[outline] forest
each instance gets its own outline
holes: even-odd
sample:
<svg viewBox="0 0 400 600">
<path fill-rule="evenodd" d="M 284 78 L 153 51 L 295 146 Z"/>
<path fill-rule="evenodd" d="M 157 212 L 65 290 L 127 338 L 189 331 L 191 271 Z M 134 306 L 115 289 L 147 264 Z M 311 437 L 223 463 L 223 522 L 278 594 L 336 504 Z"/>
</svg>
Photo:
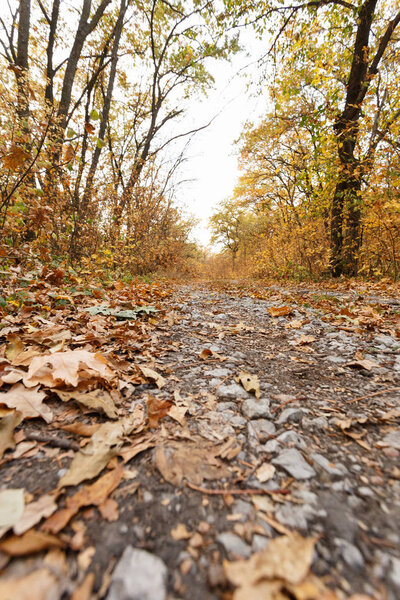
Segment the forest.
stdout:
<svg viewBox="0 0 400 600">
<path fill-rule="evenodd" d="M 0 18 L 0 600 L 399 600 L 400 584 L 400 0 L 2 0 Z M 227 125 L 238 134 L 231 151 L 239 162 L 228 193 L 215 199 L 227 174 L 217 156 L 215 170 L 196 173 L 216 193 L 188 199 L 197 139 L 209 140 L 209 156 L 216 157 L 209 132 L 230 110 L 220 78 L 240 66 L 233 78 L 243 83 L 242 110 L 257 99 L 258 112 L 249 110 Z M 200 241 L 199 220 L 213 202 L 207 222 L 210 242 Z"/>
<path fill-rule="evenodd" d="M 11 5 L 1 19 L 2 39 L 1 72 L 1 255 L 3 264 L 50 264 L 125 270 L 137 275 L 164 269 L 170 265 L 199 275 L 210 260 L 217 270 L 264 278 L 317 278 L 330 276 L 399 277 L 399 129 L 398 42 L 399 4 L 393 0 L 376 2 L 313 1 L 298 5 L 282 2 L 187 2 L 177 5 L 160 1 L 137 2 L 105 0 L 95 6 L 88 0 L 80 6 L 22 0 Z M 242 49 L 237 33 L 242 27 L 253 28 L 255 35 L 266 41 L 259 87 L 268 87 L 264 117 L 253 123 L 250 116 L 239 141 L 241 175 L 231 196 L 222 201 L 210 220 L 210 227 L 222 255 L 209 257 L 190 235 L 193 222 L 176 200 L 175 191 L 184 168 L 186 145 L 197 129 L 185 129 L 185 113 L 214 83 L 208 67 L 214 61 L 227 61 Z"/>
</svg>

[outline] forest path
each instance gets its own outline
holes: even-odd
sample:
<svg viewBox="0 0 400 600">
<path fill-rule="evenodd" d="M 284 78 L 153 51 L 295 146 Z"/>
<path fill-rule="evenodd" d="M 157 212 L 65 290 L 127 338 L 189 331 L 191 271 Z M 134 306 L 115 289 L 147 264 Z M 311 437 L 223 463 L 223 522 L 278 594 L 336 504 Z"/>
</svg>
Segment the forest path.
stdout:
<svg viewBox="0 0 400 600">
<path fill-rule="evenodd" d="M 192 284 L 175 286 L 172 295 L 163 301 L 165 312 L 148 327 L 137 320 L 134 331 L 107 316 L 90 317 L 85 328 L 80 320 L 82 343 L 95 338 L 114 345 L 109 356 L 104 345 L 102 352 L 124 380 L 119 414 L 133 414 L 143 406 L 152 428 L 140 426 L 119 453 L 124 462 L 124 476 L 100 507 L 101 514 L 85 499 L 60 538 L 67 547 L 68 574 L 61 589 L 72 591 L 79 581 L 81 595 L 72 600 L 102 598 L 117 600 L 128 598 L 208 600 L 228 597 L 235 588 L 234 600 L 257 598 L 304 598 L 333 600 L 359 593 L 378 600 L 396 600 L 400 594 L 400 365 L 396 299 L 364 301 L 357 306 L 357 296 L 318 291 L 318 305 L 303 289 L 299 296 L 285 288 L 250 291 L 239 285 Z M 24 488 L 30 493 L 49 492 L 70 467 L 76 444 L 68 452 L 44 447 L 31 457 L 8 461 L 2 470 L 1 483 Z M 238 575 L 229 563 L 261 552 L 259 561 L 268 577 L 260 583 L 254 559 L 246 563 L 245 574 Z M 52 534 L 64 528 L 63 501 L 59 502 L 59 510 L 44 523 Z M 143 371 L 148 380 L 127 381 L 134 363 L 154 370 L 163 377 Z M 122 462 L 114 456 L 102 477 L 117 475 Z M 14 559 L 5 574 L 21 573 L 23 559 Z M 40 557 L 23 563 L 37 569 L 44 563 Z M 324 312 L 328 300 L 334 304 L 335 314 Z M 133 336 L 143 330 L 142 342 Z M 29 420 L 24 431 L 27 436 L 31 427 Z M 328 596 L 324 586 L 336 591 Z M 391 306 L 389 315 L 382 306 Z"/>
</svg>

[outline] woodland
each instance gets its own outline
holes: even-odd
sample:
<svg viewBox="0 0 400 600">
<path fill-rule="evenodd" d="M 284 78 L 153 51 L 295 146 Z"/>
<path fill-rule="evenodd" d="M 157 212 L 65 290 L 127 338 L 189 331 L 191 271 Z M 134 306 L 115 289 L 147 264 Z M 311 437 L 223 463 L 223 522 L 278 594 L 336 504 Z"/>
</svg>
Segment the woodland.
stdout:
<svg viewBox="0 0 400 600">
<path fill-rule="evenodd" d="M 400 0 L 1 0 L 0 21 L 0 600 L 397 600 L 400 596 L 400 466 Z M 206 249 L 195 238 L 197 220 L 183 205 L 181 193 L 192 142 L 211 125 L 193 118 L 193 110 L 216 87 L 212 68 L 246 53 L 244 30 L 264 47 L 250 76 L 252 92 L 263 100 L 261 116 L 248 115 L 235 147 L 241 171 L 235 186 L 210 217 L 211 247 Z"/>
</svg>

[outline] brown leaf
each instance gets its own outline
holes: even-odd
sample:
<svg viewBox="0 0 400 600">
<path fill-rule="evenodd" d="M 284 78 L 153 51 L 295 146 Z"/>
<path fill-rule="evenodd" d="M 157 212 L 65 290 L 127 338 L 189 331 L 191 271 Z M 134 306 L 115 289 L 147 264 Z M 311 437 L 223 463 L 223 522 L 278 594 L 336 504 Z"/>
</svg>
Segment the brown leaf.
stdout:
<svg viewBox="0 0 400 600">
<path fill-rule="evenodd" d="M 378 363 L 372 360 L 366 359 L 362 359 L 360 360 L 356 360 L 345 364 L 347 366 L 364 369 L 369 371 L 373 369 L 374 368 L 379 367 Z"/>
<path fill-rule="evenodd" d="M 273 478 L 275 473 L 275 468 L 272 464 L 268 463 L 264 463 L 255 471 L 255 475 L 260 482 L 263 483 Z"/>
<path fill-rule="evenodd" d="M 51 548 L 61 548 L 65 547 L 65 544 L 55 536 L 42 532 L 31 529 L 21 536 L 14 535 L 0 543 L 0 550 L 11 556 L 22 556 L 42 551 Z"/>
<path fill-rule="evenodd" d="M 113 498 L 108 498 L 105 502 L 98 506 L 101 516 L 108 521 L 111 522 L 118 520 L 119 516 L 119 509 L 118 504 Z"/>
<path fill-rule="evenodd" d="M 34 418 L 41 417 L 49 424 L 52 420 L 53 416 L 52 412 L 48 406 L 42 403 L 43 400 L 46 396 L 45 392 L 39 390 L 39 386 L 32 389 L 27 389 L 24 385 L 17 383 L 12 386 L 7 392 L 0 392 L 0 404 L 4 404 L 10 408 L 15 408 L 22 414 L 22 418 Z"/>
<path fill-rule="evenodd" d="M 50 598 L 60 598 L 60 588 L 58 579 L 54 573 L 47 568 L 41 568 L 23 576 L 0 580 L 0 598 L 14 600 L 33 600 L 47 600 Z"/>
<path fill-rule="evenodd" d="M 219 448 L 214 445 L 203 445 L 184 442 L 171 442 L 166 446 L 159 446 L 156 450 L 155 458 L 157 467 L 165 480 L 178 487 L 184 478 L 196 485 L 200 485 L 204 479 L 212 480 L 229 476 L 230 472 L 224 464 L 216 456 Z"/>
<path fill-rule="evenodd" d="M 113 423 L 105 423 L 94 433 L 85 449 L 75 454 L 67 472 L 61 479 L 59 483 L 59 487 L 77 485 L 83 481 L 94 477 L 99 474 L 109 461 L 110 459 L 118 454 L 123 444 L 124 438 L 135 430 L 139 430 L 144 425 L 144 414 L 141 407 L 138 407 L 132 414 Z"/>
<path fill-rule="evenodd" d="M 288 536 L 281 536 L 270 541 L 266 549 L 262 552 L 254 554 L 250 559 L 233 562 L 224 561 L 225 573 L 228 579 L 233 585 L 241 587 L 253 586 L 262 580 L 279 580 L 294 585 L 301 583 L 307 575 L 312 564 L 315 542 L 315 538 L 304 538 L 296 532 Z"/>
<path fill-rule="evenodd" d="M 257 399 L 259 399 L 261 395 L 260 386 L 259 380 L 257 375 L 248 373 L 243 371 L 240 371 L 237 379 L 241 384 L 246 391 L 254 393 Z"/>
<path fill-rule="evenodd" d="M 101 425 L 96 423 L 97 424 L 87 424 L 77 422 L 79 423 L 75 423 L 64 425 L 59 426 L 60 429 L 67 431 L 74 434 L 79 435 L 86 437 L 90 437 L 99 429 Z"/>
<path fill-rule="evenodd" d="M 95 131 L 95 127 L 89 122 L 85 122 L 85 131 L 90 135 L 94 133 Z"/>
<path fill-rule="evenodd" d="M 159 426 L 159 421 L 165 417 L 169 412 L 172 406 L 171 402 L 167 401 L 160 400 L 156 398 L 149 395 L 147 401 L 147 408 L 149 424 L 151 428 L 155 428 Z"/>
<path fill-rule="evenodd" d="M 157 385 L 158 389 L 160 389 L 167 383 L 165 379 L 158 373 L 152 369 L 144 366 L 139 366 L 139 368 L 144 377 L 155 383 Z"/>
<path fill-rule="evenodd" d="M 269 314 L 273 317 L 277 317 L 286 316 L 292 313 L 293 309 L 292 308 L 285 305 L 286 306 L 276 307 L 272 307 L 268 309 Z"/>
<path fill-rule="evenodd" d="M 107 390 L 99 389 L 95 389 L 95 390 L 88 392 L 75 391 L 67 392 L 56 390 L 56 393 L 62 401 L 66 402 L 73 400 L 89 408 L 101 413 L 105 413 L 110 419 L 117 419 L 118 415 L 116 407 L 110 394 Z"/>
<path fill-rule="evenodd" d="M 95 576 L 93 572 L 89 572 L 81 584 L 76 588 L 71 597 L 71 600 L 90 600 L 93 587 L 95 579 Z"/>
<path fill-rule="evenodd" d="M 19 411 L 14 411 L 0 419 L 0 459 L 2 458 L 4 453 L 7 449 L 11 449 L 15 447 L 14 430 L 20 423 L 22 419 L 22 415 Z"/>
<path fill-rule="evenodd" d="M 25 161 L 29 160 L 30 154 L 21 147 L 16 145 L 12 145 L 8 154 L 2 157 L 3 164 L 6 168 L 14 170 L 23 165 Z M 13 66 L 15 68 L 19 68 L 14 66 Z"/>
<path fill-rule="evenodd" d="M 84 350 L 70 350 L 68 351 L 38 356 L 33 359 L 29 367 L 28 373 L 24 378 L 24 384 L 28 387 L 32 387 L 39 383 L 51 388 L 69 385 L 76 387 L 83 381 L 87 382 L 93 380 L 110 381 L 114 378 L 114 374 L 109 367 L 105 358 L 100 353 L 94 354 Z"/>
<path fill-rule="evenodd" d="M 30 529 L 39 522 L 43 518 L 48 517 L 54 513 L 57 509 L 57 505 L 54 500 L 54 497 L 47 494 L 43 496 L 36 501 L 25 505 L 24 511 L 21 517 L 14 526 L 13 530 L 16 535 L 21 535 Z"/>
<path fill-rule="evenodd" d="M 105 503 L 110 493 L 118 487 L 123 475 L 123 467 L 120 466 L 105 474 L 94 483 L 90 485 L 86 485 L 73 496 L 66 499 L 66 508 L 60 510 L 53 515 L 43 524 L 42 529 L 55 534 L 62 530 L 68 523 L 71 518 L 78 512 L 81 507 L 93 505 L 99 506 Z"/>
<path fill-rule="evenodd" d="M 188 531 L 185 524 L 181 523 L 174 528 L 170 532 L 173 539 L 176 541 L 184 539 L 188 539 L 190 538 L 192 534 Z"/>
</svg>

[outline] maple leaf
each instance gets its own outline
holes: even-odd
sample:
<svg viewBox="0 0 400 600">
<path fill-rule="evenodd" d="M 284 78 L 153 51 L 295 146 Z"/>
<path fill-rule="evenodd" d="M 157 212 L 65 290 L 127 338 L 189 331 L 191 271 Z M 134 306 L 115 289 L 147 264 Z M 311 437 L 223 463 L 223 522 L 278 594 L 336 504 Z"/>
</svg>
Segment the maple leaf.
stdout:
<svg viewBox="0 0 400 600">
<path fill-rule="evenodd" d="M 48 423 L 52 422 L 53 414 L 49 407 L 42 403 L 47 394 L 43 391 L 39 391 L 39 386 L 28 389 L 23 385 L 19 383 L 12 386 L 7 392 L 0 392 L 0 404 L 4 404 L 10 408 L 15 408 L 22 414 L 22 418 L 32 418 L 41 417 Z"/>
<path fill-rule="evenodd" d="M 72 350 L 68 351 L 38 356 L 33 359 L 29 367 L 28 372 L 23 381 L 26 387 L 32 387 L 39 383 L 51 388 L 69 385 L 76 387 L 82 382 L 93 380 L 111 381 L 114 377 L 114 373 L 110 369 L 106 360 L 102 355 L 91 353 L 85 350 Z"/>
</svg>

